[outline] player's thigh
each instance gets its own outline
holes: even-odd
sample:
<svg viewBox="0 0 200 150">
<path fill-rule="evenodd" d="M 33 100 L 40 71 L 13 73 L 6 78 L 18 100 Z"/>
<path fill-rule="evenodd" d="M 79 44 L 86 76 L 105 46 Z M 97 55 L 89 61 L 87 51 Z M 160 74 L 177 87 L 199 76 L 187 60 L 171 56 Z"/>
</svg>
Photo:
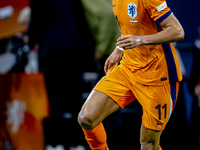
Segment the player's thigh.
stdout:
<svg viewBox="0 0 200 150">
<path fill-rule="evenodd" d="M 99 91 L 93 90 L 84 104 L 79 114 L 78 119 L 79 123 L 83 128 L 87 130 L 92 129 L 97 126 L 100 122 L 102 122 L 104 118 L 105 118 L 112 113 L 116 111 L 120 108 L 118 104 L 116 103 L 110 98 L 105 94 Z"/>
<path fill-rule="evenodd" d="M 140 137 L 141 149 L 143 150 L 143 149 L 147 150 L 145 149 L 158 150 L 159 148 L 160 138 L 162 131 L 160 130 L 161 131 L 149 129 L 147 128 L 142 124 L 141 126 Z"/>
</svg>

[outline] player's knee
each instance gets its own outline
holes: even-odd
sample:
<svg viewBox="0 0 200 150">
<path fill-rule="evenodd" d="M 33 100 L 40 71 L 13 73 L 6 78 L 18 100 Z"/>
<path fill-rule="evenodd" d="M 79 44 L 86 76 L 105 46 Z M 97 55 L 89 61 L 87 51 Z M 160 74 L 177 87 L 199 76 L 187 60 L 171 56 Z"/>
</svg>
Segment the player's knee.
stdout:
<svg viewBox="0 0 200 150">
<path fill-rule="evenodd" d="M 152 150 L 153 146 L 153 143 L 143 142 L 141 142 L 141 150 Z"/>
<path fill-rule="evenodd" d="M 148 136 L 144 136 L 144 137 L 140 139 L 141 146 L 141 150 L 155 150 L 157 149 L 154 149 L 155 145 L 155 138 L 154 140 L 153 136 L 149 135 Z"/>
<path fill-rule="evenodd" d="M 154 141 L 144 141 L 139 143 L 141 143 L 141 150 L 159 150 L 159 143 L 157 143 Z"/>
<path fill-rule="evenodd" d="M 84 114 L 80 112 L 78 116 L 78 122 L 81 126 L 82 127 L 85 129 L 88 129 L 89 130 L 94 128 L 94 125 L 93 120 L 89 114 Z"/>
</svg>

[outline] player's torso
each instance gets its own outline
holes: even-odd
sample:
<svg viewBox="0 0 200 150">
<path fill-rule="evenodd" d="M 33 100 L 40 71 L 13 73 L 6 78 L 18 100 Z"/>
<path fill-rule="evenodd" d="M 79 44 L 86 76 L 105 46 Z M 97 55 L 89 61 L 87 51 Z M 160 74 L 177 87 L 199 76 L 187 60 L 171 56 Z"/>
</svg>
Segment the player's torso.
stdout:
<svg viewBox="0 0 200 150">
<path fill-rule="evenodd" d="M 143 4 L 143 0 L 113 0 L 113 11 L 115 15 L 119 25 L 122 36 L 129 35 L 129 34 L 138 36 L 154 34 L 158 32 L 156 25 L 153 19 L 151 19 Z M 124 52 L 123 62 L 124 62 L 128 65 L 132 65 L 134 70 L 135 69 L 144 68 L 146 65 L 153 61 L 156 57 L 160 57 L 160 53 L 163 49 L 157 48 L 161 46 L 153 45 L 143 45 L 135 48 L 134 49 L 126 50 Z M 152 52 L 156 50 L 156 53 Z"/>
<path fill-rule="evenodd" d="M 113 0 L 113 11 L 119 24 L 121 32 L 123 36 L 126 35 L 130 34 L 137 35 L 145 35 L 152 34 L 157 32 L 157 28 L 155 22 L 150 18 L 148 13 L 145 8 L 142 0 Z"/>
<path fill-rule="evenodd" d="M 166 58 L 164 52 L 163 47 L 160 43 L 160 45 L 142 45 L 132 49 L 124 50 L 124 54 L 123 58 L 121 62 L 124 66 L 128 67 L 131 72 L 134 72 L 135 77 L 133 78 L 137 81 L 145 84 L 149 82 L 151 84 L 155 83 L 158 84 L 164 84 L 169 82 L 168 79 L 168 67 L 166 62 Z M 159 32 L 156 24 L 154 20 L 150 16 L 149 11 L 147 11 L 145 7 L 144 0 L 113 0 L 113 11 L 115 15 L 119 25 L 122 36 L 128 35 L 130 34 L 138 36 L 155 34 Z M 170 52 L 171 50 L 175 58 L 175 63 L 178 64 L 175 50 L 172 44 L 168 44 Z M 181 79 L 180 70 L 179 65 L 177 69 L 179 75 L 179 79 Z M 166 78 L 167 80 L 161 80 Z M 174 76 L 176 76 L 176 72 L 175 74 Z"/>
</svg>

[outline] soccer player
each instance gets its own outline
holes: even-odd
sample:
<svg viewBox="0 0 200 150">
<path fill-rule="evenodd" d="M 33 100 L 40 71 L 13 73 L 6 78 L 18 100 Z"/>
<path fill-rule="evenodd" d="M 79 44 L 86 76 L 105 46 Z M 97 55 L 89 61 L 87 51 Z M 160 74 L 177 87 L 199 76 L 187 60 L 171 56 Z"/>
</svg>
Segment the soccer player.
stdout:
<svg viewBox="0 0 200 150">
<path fill-rule="evenodd" d="M 102 121 L 105 118 L 110 114 L 121 108 L 123 108 L 131 102 L 136 99 L 139 101 L 143 108 L 143 112 L 140 136 L 141 150 L 161 150 L 159 144 L 162 131 L 165 127 L 170 117 L 175 106 L 179 87 L 179 83 L 182 79 L 182 77 L 176 52 L 171 42 L 182 40 L 184 37 L 184 31 L 181 25 L 167 5 L 166 0 L 113 0 L 113 10 L 119 25 L 122 36 L 117 40 L 116 47 L 112 54 L 108 58 L 105 63 L 104 69 L 106 74 L 94 88 L 84 104 L 78 116 L 78 121 L 83 129 L 86 139 L 92 150 L 109 150 L 106 141 L 106 133 L 103 126 Z M 134 118 L 130 118 L 130 121 L 134 121 Z M 125 55 L 122 56 L 123 50 Z"/>
</svg>

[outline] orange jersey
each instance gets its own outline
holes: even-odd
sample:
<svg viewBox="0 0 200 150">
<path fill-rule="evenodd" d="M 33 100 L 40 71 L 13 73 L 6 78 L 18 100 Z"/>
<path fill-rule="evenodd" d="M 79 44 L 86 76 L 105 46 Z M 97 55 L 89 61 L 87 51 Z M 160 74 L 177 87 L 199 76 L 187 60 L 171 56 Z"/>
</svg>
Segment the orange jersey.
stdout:
<svg viewBox="0 0 200 150">
<path fill-rule="evenodd" d="M 151 45 L 142 45 L 132 49 L 124 50 L 124 55 L 120 63 L 121 63 L 129 69 L 134 76 L 134 80 L 141 83 L 146 84 L 157 84 L 161 85 L 169 83 L 174 83 L 182 80 L 182 77 L 179 64 L 177 55 L 174 47 L 170 42 L 169 44 Z M 122 36 L 128 35 L 130 34 L 138 36 L 155 34 L 164 29 L 159 24 L 170 15 L 173 13 L 168 6 L 165 0 L 113 0 L 113 11 L 119 24 Z"/>
</svg>

